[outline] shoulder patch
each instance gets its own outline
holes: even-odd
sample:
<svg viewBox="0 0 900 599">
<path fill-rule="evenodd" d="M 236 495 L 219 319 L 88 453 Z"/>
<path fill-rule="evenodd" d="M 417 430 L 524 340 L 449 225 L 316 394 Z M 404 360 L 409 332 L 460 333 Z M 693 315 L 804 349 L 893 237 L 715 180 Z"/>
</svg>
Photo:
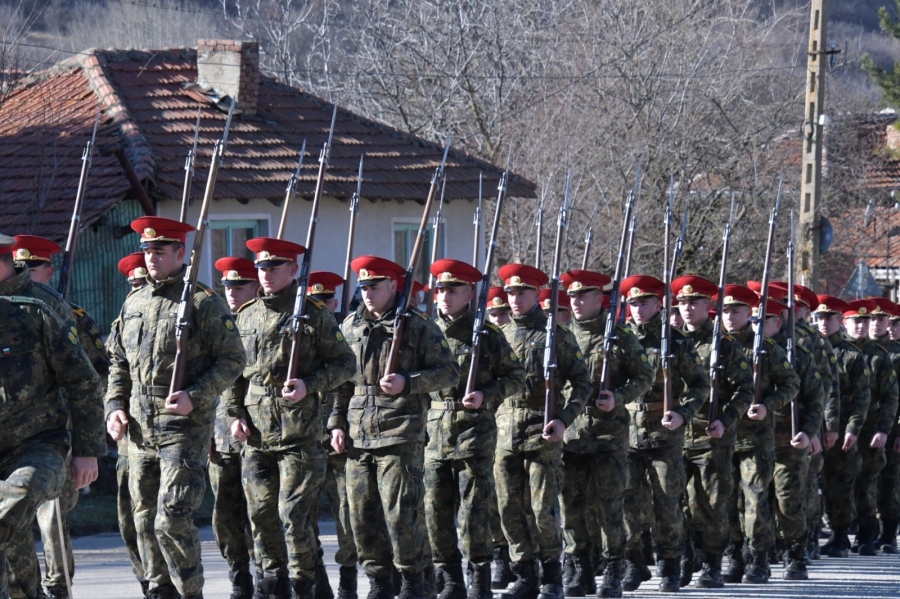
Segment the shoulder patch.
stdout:
<svg viewBox="0 0 900 599">
<path fill-rule="evenodd" d="M 695 357 L 695 361 L 698 365 L 702 365 L 703 364 L 703 360 L 702 359 L 699 355 Z"/>
<path fill-rule="evenodd" d="M 785 360 L 783 364 L 784 368 L 789 370 L 791 369 L 791 365 L 789 361 Z"/>
<path fill-rule="evenodd" d="M 340 329 L 335 329 L 335 338 L 339 341 L 344 341 L 344 337 Z"/>
<path fill-rule="evenodd" d="M 749 366 L 746 360 L 742 360 L 741 359 L 740 364 L 741 369 L 746 370 L 750 369 L 749 368 Z"/>
<path fill-rule="evenodd" d="M 641 353 L 640 359 L 642 362 L 647 363 L 648 361 L 648 359 L 646 353 Z"/>
<path fill-rule="evenodd" d="M 869 371 L 868 367 L 865 367 L 863 372 L 865 376 L 870 376 L 871 374 L 870 369 Z"/>
<path fill-rule="evenodd" d="M 583 355 L 581 351 L 579 349 L 575 354 L 577 360 L 582 361 L 583 361 Z M 643 353 L 642 356 L 645 360 L 646 358 L 646 357 Z"/>
<path fill-rule="evenodd" d="M 78 346 L 78 338 L 76 329 L 74 327 L 70 327 L 67 336 L 70 342 L 74 345 Z"/>
<path fill-rule="evenodd" d="M 830 361 L 832 364 L 836 363 L 836 359 L 834 355 L 831 355 L 830 357 Z"/>
<path fill-rule="evenodd" d="M 442 338 L 440 342 L 441 346 L 447 349 L 449 349 L 449 345 L 446 339 Z M 426 319 L 428 318 L 426 317 L 425 317 Z"/>
<path fill-rule="evenodd" d="M 94 344 L 95 342 L 95 347 L 99 350 L 103 350 L 104 348 L 103 342 L 99 339 L 95 339 Z"/>
<path fill-rule="evenodd" d="M 236 329 L 235 323 L 233 318 L 230 314 L 222 317 L 223 322 L 226 329 L 230 332 Z"/>
<path fill-rule="evenodd" d="M 514 351 L 511 351 L 510 354 L 510 360 L 513 362 L 518 363 L 519 361 L 518 357 Z"/>
</svg>

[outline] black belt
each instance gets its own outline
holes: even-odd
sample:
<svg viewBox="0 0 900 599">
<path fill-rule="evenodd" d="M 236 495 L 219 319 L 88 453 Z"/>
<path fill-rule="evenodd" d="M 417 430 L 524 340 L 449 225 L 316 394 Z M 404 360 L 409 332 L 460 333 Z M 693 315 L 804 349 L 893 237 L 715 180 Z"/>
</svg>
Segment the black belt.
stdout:
<svg viewBox="0 0 900 599">
<path fill-rule="evenodd" d="M 282 397 L 282 388 L 278 388 L 271 386 L 262 385 L 254 382 L 249 382 L 248 391 L 255 395 L 270 397 Z"/>
<path fill-rule="evenodd" d="M 539 408 L 535 408 L 532 403 L 526 400 L 522 400 L 506 398 L 503 403 L 508 406 L 515 408 L 526 409 L 539 412 L 544 412 L 543 405 Z"/>
<path fill-rule="evenodd" d="M 387 395 L 379 385 L 363 385 L 361 386 L 356 386 L 354 389 L 354 395 L 376 396 L 377 395 Z"/>
<path fill-rule="evenodd" d="M 169 387 L 158 386 L 138 385 L 136 389 L 139 395 L 157 397 L 169 397 Z"/>
</svg>

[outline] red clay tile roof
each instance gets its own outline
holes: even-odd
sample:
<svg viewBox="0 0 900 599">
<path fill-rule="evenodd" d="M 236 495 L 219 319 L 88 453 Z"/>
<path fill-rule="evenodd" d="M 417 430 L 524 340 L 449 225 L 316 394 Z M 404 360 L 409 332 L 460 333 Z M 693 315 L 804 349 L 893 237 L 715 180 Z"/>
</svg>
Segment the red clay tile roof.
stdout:
<svg viewBox="0 0 900 599">
<path fill-rule="evenodd" d="M 197 92 L 184 89 L 183 84 L 197 81 L 196 50 L 171 49 L 158 51 L 90 50 L 24 82 L 0 107 L 0 221 L 5 232 L 28 232 L 60 240 L 66 236 L 81 165 L 81 153 L 100 105 L 103 112 L 83 216 L 85 226 L 94 221 L 132 191 L 114 151 L 121 148 L 152 199 L 181 199 L 185 157 L 192 142 L 197 110 L 201 108 L 201 128 L 192 198 L 201 199 L 213 144 L 221 137 L 226 115 Z M 232 123 L 224 166 L 220 169 L 215 198 L 247 201 L 264 198 L 280 204 L 287 180 L 294 171 L 303 138 L 307 139 L 307 151 L 297 196 L 312 198 L 315 185 L 318 153 L 325 141 L 333 106 L 320 98 L 261 76 L 257 115 L 239 115 Z M 442 147 L 339 108 L 325 190 L 327 196 L 346 199 L 355 191 L 359 156 L 366 153 L 362 197 L 371 200 L 424 200 L 433 173 L 441 158 Z M 479 171 L 484 173 L 484 188 L 491 196 L 502 169 L 451 148 L 447 169 L 446 200 L 477 198 Z M 535 184 L 512 173 L 508 193 L 515 197 L 535 197 Z"/>
</svg>

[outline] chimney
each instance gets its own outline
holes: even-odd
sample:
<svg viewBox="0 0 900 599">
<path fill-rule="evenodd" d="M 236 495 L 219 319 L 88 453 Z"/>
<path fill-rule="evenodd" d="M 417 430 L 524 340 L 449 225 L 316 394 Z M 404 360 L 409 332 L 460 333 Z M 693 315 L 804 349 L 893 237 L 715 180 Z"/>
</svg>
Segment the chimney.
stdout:
<svg viewBox="0 0 900 599">
<path fill-rule="evenodd" d="M 198 82 L 203 88 L 211 88 L 220 93 L 231 97 L 238 102 L 238 107 L 246 114 L 256 114 L 257 108 L 260 77 L 259 68 L 259 45 L 257 41 L 202 40 L 198 41 L 197 54 Z"/>
</svg>

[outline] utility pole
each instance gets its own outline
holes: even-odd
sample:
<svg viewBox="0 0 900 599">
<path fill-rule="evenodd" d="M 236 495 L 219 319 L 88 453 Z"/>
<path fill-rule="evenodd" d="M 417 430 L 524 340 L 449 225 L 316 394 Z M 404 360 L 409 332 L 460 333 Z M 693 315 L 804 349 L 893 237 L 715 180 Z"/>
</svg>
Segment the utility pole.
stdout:
<svg viewBox="0 0 900 599">
<path fill-rule="evenodd" d="M 827 39 L 828 0 L 812 0 L 808 54 L 808 68 L 805 111 L 803 129 L 802 175 L 800 201 L 800 228 L 801 238 L 799 246 L 800 259 L 797 265 L 797 280 L 816 292 L 819 281 L 820 233 L 820 209 L 822 180 L 823 138 L 824 124 L 821 119 L 824 112 L 826 61 L 828 55 L 840 52 L 836 50 L 824 50 Z"/>
</svg>

